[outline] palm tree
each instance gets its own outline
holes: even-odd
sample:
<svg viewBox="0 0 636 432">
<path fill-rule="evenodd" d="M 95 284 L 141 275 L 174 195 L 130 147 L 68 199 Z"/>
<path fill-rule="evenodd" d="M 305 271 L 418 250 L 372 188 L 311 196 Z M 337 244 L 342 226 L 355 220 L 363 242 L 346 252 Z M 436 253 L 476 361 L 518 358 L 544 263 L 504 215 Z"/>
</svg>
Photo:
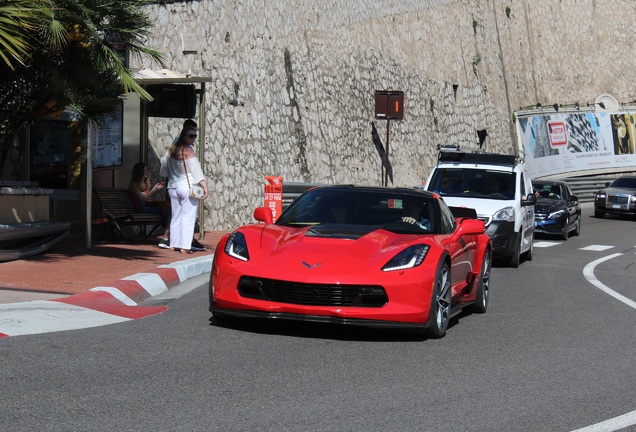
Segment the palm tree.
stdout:
<svg viewBox="0 0 636 432">
<path fill-rule="evenodd" d="M 142 9 L 152 0 L 0 0 L 0 57 L 5 61 L 0 63 L 0 168 L 9 149 L 8 142 L 16 132 L 45 115 L 55 115 L 67 108 L 77 113 L 83 123 L 90 121 L 98 122 L 105 116 L 114 112 L 125 92 L 136 92 L 143 100 L 151 100 L 150 96 L 134 79 L 121 57 L 122 52 L 137 56 L 148 56 L 159 63 L 163 60 L 160 53 L 144 46 L 143 41 L 152 25 L 148 16 Z"/>
<path fill-rule="evenodd" d="M 36 27 L 38 21 L 46 19 L 47 13 L 51 8 L 46 0 L 0 0 L 0 60 L 4 62 L 9 68 L 14 69 L 16 64 L 24 65 L 25 61 L 28 56 L 31 47 L 30 34 Z"/>
</svg>

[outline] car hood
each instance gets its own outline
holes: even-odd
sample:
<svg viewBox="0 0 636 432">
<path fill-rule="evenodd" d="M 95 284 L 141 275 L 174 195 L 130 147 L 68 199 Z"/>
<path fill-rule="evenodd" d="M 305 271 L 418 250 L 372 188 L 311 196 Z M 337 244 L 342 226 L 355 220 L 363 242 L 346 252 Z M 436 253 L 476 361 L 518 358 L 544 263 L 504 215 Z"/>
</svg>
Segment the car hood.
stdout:
<svg viewBox="0 0 636 432">
<path fill-rule="evenodd" d="M 566 207 L 563 201 L 559 201 L 543 198 L 539 198 L 537 202 L 534 207 L 535 207 L 535 212 L 543 213 L 541 212 L 550 213 L 558 210 L 566 208 Z"/>
<path fill-rule="evenodd" d="M 615 188 L 609 187 L 602 190 L 600 191 L 603 192 L 613 194 L 621 194 L 632 195 L 636 195 L 636 189 L 626 188 Z"/>
<path fill-rule="evenodd" d="M 271 251 L 272 255 L 289 252 L 296 253 L 309 253 L 340 256 L 345 255 L 363 259 L 367 259 L 395 248 L 402 248 L 419 240 L 420 243 L 426 243 L 423 235 L 403 235 L 395 234 L 385 230 L 377 229 L 367 232 L 352 231 L 345 228 L 323 226 L 295 228 L 273 225 L 269 225 L 263 228 L 260 242 L 261 247 Z"/>
<path fill-rule="evenodd" d="M 504 208 L 514 206 L 516 200 L 500 200 L 494 199 L 470 198 L 447 196 L 442 196 L 447 205 L 454 207 L 471 208 L 476 210 L 478 217 L 483 218 L 489 218 L 498 211 Z"/>
<path fill-rule="evenodd" d="M 251 260 L 244 264 L 253 267 L 263 277 L 279 277 L 283 274 L 287 277 L 308 277 L 307 271 L 311 270 L 312 277 L 335 275 L 362 275 L 372 269 L 379 269 L 398 253 L 412 244 L 436 244 L 435 235 L 396 234 L 385 230 L 377 229 L 355 238 L 340 237 L 335 229 L 328 235 L 318 236 L 312 235 L 312 227 L 295 228 L 272 224 L 268 225 L 251 225 L 239 229 L 245 236 Z M 430 254 L 438 253 L 442 248 L 432 248 L 438 251 Z"/>
</svg>

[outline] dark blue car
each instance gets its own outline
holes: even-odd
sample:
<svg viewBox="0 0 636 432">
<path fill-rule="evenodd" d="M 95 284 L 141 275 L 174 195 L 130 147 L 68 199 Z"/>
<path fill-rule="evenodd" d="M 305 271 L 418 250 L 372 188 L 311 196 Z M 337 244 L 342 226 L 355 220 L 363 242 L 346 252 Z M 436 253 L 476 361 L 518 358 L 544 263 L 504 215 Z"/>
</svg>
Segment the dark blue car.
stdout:
<svg viewBox="0 0 636 432">
<path fill-rule="evenodd" d="M 579 235 L 581 230 L 581 209 L 578 197 L 574 195 L 569 187 L 564 181 L 548 180 L 533 180 L 532 182 L 535 193 L 537 196 L 537 202 L 534 207 L 535 215 L 535 233 L 556 236 L 561 239 L 567 240 L 570 234 Z"/>
</svg>

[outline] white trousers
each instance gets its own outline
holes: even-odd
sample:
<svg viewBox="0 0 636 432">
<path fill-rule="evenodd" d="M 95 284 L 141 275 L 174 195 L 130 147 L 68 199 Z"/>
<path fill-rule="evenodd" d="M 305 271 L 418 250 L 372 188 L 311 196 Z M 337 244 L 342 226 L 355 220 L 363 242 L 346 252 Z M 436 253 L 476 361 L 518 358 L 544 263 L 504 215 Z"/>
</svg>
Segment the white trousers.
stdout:
<svg viewBox="0 0 636 432">
<path fill-rule="evenodd" d="M 170 248 L 190 250 L 193 237 L 197 213 L 198 200 L 189 196 L 189 187 L 187 186 L 180 186 L 175 189 L 169 189 L 168 191 L 170 198 L 172 210 L 172 214 L 170 226 Z"/>
</svg>

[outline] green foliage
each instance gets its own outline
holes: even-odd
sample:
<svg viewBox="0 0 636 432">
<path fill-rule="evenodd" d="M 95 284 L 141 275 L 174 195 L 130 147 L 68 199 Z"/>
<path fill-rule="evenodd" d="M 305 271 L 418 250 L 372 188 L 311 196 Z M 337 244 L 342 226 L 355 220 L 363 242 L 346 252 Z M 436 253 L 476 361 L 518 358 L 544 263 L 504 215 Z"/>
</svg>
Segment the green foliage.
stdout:
<svg viewBox="0 0 636 432">
<path fill-rule="evenodd" d="M 481 54 L 477 53 L 472 58 L 472 62 L 473 66 L 477 66 L 481 63 L 482 59 L 482 58 Z"/>
<path fill-rule="evenodd" d="M 142 6 L 149 4 L 151 0 L 0 0 L 0 59 L 0 104 L 0 135 L 11 135 L 19 129 L 45 115 L 55 115 L 67 108 L 79 114 L 81 119 L 97 121 L 113 112 L 124 92 L 137 92 L 143 100 L 151 97 L 133 78 L 131 72 L 121 60 L 116 47 L 123 47 L 130 55 L 150 57 L 159 62 L 163 59 L 161 54 L 144 46 L 144 39 L 152 25 Z M 5 15 L 7 11 L 14 14 Z"/>
<path fill-rule="evenodd" d="M 32 0 L 0 0 L 0 62 L 3 63 L 13 71 L 17 65 L 24 65 L 32 46 L 38 42 L 33 36 L 42 23 L 46 20 L 52 7 L 47 0 L 38 1 Z"/>
<path fill-rule="evenodd" d="M 478 20 L 477 19 L 473 17 L 472 26 L 475 33 L 476 33 L 477 29 L 478 26 L 480 25 Z"/>
<path fill-rule="evenodd" d="M 509 18 L 510 18 L 511 10 L 510 6 L 506 6 L 505 11 L 506 16 Z"/>
</svg>

